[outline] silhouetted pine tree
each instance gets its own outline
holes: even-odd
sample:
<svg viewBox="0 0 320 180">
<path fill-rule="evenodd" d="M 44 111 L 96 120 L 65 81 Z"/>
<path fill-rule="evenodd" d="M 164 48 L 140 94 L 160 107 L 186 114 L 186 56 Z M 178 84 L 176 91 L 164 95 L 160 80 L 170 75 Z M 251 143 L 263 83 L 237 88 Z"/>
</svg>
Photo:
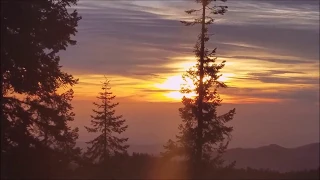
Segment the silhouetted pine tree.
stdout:
<svg viewBox="0 0 320 180">
<path fill-rule="evenodd" d="M 178 109 L 183 122 L 179 127 L 180 132 L 176 137 L 176 141 L 171 140 L 164 146 L 167 151 L 162 154 L 169 157 L 178 155 L 184 157 L 193 165 L 193 169 L 198 176 L 201 169 L 205 168 L 205 165 L 210 165 L 206 167 L 216 167 L 222 165 L 223 161 L 221 155 L 227 147 L 230 135 L 233 128 L 225 125 L 225 123 L 233 119 L 235 112 L 235 108 L 222 115 L 217 115 L 217 107 L 221 105 L 222 100 L 218 93 L 218 88 L 227 88 L 226 84 L 220 81 L 219 78 L 221 76 L 220 71 L 224 66 L 225 61 L 219 64 L 216 63 L 216 48 L 210 52 L 205 43 L 209 40 L 208 25 L 212 24 L 214 20 L 211 15 L 213 14 L 222 15 L 226 12 L 227 6 L 210 6 L 211 2 L 216 0 L 196 0 L 196 2 L 201 4 L 202 8 L 198 10 L 193 9 L 185 12 L 191 14 L 198 11 L 202 12 L 200 17 L 196 19 L 192 22 L 180 21 L 187 26 L 191 26 L 197 24 L 201 24 L 201 32 L 195 47 L 194 51 L 197 58 L 197 62 L 196 66 L 187 71 L 182 78 L 187 79 L 191 79 L 196 88 L 193 88 L 186 85 L 181 89 L 181 93 L 188 93 L 195 92 L 196 96 L 192 98 L 183 97 L 182 102 L 185 107 Z M 212 156 L 215 151 L 218 156 Z"/>
<path fill-rule="evenodd" d="M 124 125 L 125 121 L 122 117 L 122 115 L 115 115 L 115 108 L 120 104 L 111 102 L 117 97 L 110 91 L 109 83 L 109 79 L 105 78 L 105 82 L 102 83 L 102 90 L 97 97 L 100 103 L 93 102 L 97 109 L 93 109 L 94 115 L 91 116 L 91 127 L 85 127 L 89 133 L 98 133 L 97 137 L 87 143 L 90 145 L 87 150 L 86 155 L 93 161 L 105 162 L 109 157 L 114 156 L 118 154 L 126 154 L 129 146 L 125 144 L 128 140 L 128 138 L 121 138 L 114 135 L 114 133 L 120 134 L 126 130 L 128 126 Z"/>
<path fill-rule="evenodd" d="M 46 172 L 47 176 L 52 176 L 64 171 L 68 168 L 69 163 L 73 161 L 77 161 L 81 153 L 80 148 L 76 147 L 76 141 L 78 138 L 78 128 L 71 128 L 68 123 L 74 120 L 74 114 L 72 111 L 73 108 L 70 103 L 73 97 L 73 90 L 69 90 L 64 93 L 60 94 L 55 92 L 56 93 L 44 93 L 39 97 L 28 97 L 29 102 L 30 106 L 30 111 L 32 111 L 35 116 L 34 120 L 34 128 L 38 132 L 34 134 L 37 140 L 41 142 L 41 146 L 43 151 L 39 153 L 43 156 L 41 159 L 45 159 L 47 167 L 50 171 L 46 171 L 46 166 L 42 166 L 43 169 L 42 172 Z"/>
<path fill-rule="evenodd" d="M 4 152 L 7 157 L 11 157 L 5 166 L 10 171 L 8 175 L 16 175 L 17 170 L 22 177 L 30 176 L 37 177 L 48 177 L 57 175 L 67 170 L 69 163 L 76 160 L 80 154 L 80 149 L 75 147 L 78 136 L 78 128 L 72 128 L 67 124 L 75 119 L 70 102 L 73 96 L 73 91 L 70 90 L 63 94 L 53 93 L 45 93 L 40 96 L 28 96 L 16 107 L 20 110 L 16 114 L 14 109 L 8 113 L 12 117 L 12 115 L 17 115 L 15 119 L 11 118 L 11 119 L 15 124 L 10 129 L 10 138 L 14 143 L 10 144 L 9 149 Z"/>
<path fill-rule="evenodd" d="M 31 0 L 27 1 L 15 0 L 1 1 L 1 83 L 2 87 L 1 96 L 1 168 L 1 177 L 7 177 L 48 176 L 48 167 L 45 163 L 50 161 L 51 165 L 58 164 L 63 156 L 59 153 L 54 159 L 50 157 L 55 153 L 60 152 L 64 155 L 68 152 L 64 145 L 68 144 L 68 149 L 74 149 L 73 145 L 77 136 L 77 129 L 71 129 L 66 122 L 73 120 L 72 108 L 70 104 L 72 97 L 72 91 L 68 91 L 63 94 L 58 94 L 57 90 L 62 87 L 72 86 L 78 82 L 70 75 L 61 71 L 61 67 L 59 64 L 59 57 L 57 53 L 61 50 L 65 50 L 68 45 L 74 45 L 75 41 L 71 39 L 71 35 L 75 35 L 77 23 L 80 19 L 76 11 L 71 12 L 66 8 L 76 4 L 77 0 L 65 0 L 61 1 L 55 0 Z"/>
</svg>

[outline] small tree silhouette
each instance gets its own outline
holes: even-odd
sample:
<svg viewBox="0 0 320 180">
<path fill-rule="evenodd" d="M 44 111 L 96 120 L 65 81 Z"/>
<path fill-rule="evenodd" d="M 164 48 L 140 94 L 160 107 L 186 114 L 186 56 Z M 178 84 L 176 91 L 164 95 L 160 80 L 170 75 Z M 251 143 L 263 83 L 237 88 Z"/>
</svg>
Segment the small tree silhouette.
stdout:
<svg viewBox="0 0 320 180">
<path fill-rule="evenodd" d="M 126 130 L 128 126 L 124 125 L 125 121 L 122 117 L 122 115 L 118 116 L 115 115 L 115 109 L 120 103 L 112 103 L 116 96 L 110 91 L 109 81 L 106 77 L 104 82 L 102 84 L 102 90 L 97 98 L 101 103 L 93 103 L 98 109 L 93 109 L 94 115 L 91 116 L 91 127 L 85 127 L 89 133 L 100 133 L 97 137 L 87 143 L 92 146 L 87 148 L 86 156 L 90 158 L 92 161 L 99 160 L 100 162 L 104 162 L 111 156 L 119 154 L 123 154 L 127 153 L 127 148 L 130 146 L 125 144 L 128 140 L 128 138 L 121 138 L 113 135 L 114 132 L 120 134 Z"/>
</svg>

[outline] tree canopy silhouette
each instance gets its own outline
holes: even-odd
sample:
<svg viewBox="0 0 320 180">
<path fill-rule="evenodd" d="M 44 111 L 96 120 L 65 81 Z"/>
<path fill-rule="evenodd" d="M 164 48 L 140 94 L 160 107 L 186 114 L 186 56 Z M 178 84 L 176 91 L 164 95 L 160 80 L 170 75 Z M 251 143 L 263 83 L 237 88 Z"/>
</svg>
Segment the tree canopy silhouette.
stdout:
<svg viewBox="0 0 320 180">
<path fill-rule="evenodd" d="M 122 115 L 116 115 L 115 109 L 120 103 L 113 103 L 112 100 L 114 100 L 116 96 L 110 91 L 109 81 L 106 77 L 104 82 L 102 84 L 102 90 L 97 97 L 100 103 L 93 102 L 97 109 L 93 109 L 93 113 L 96 115 L 91 115 L 91 127 L 85 127 L 89 133 L 98 133 L 97 137 L 87 143 L 90 145 L 87 150 L 86 156 L 93 161 L 106 162 L 109 157 L 114 156 L 120 154 L 126 154 L 129 145 L 125 144 L 128 140 L 128 138 L 123 138 L 115 136 L 114 133 L 121 134 L 127 129 L 128 125 L 125 125 L 125 121 L 122 117 Z"/>
<path fill-rule="evenodd" d="M 199 175 L 200 170 L 204 168 L 204 165 L 209 165 L 209 167 L 216 167 L 222 165 L 223 161 L 221 155 L 227 147 L 233 128 L 224 124 L 233 119 L 235 112 L 235 108 L 226 113 L 221 115 L 217 115 L 217 109 L 221 104 L 222 100 L 218 93 L 218 88 L 227 88 L 226 83 L 219 81 L 220 71 L 224 66 L 225 61 L 218 64 L 216 62 L 217 58 L 215 56 L 217 48 L 210 50 L 206 47 L 206 43 L 209 41 L 208 26 L 214 22 L 212 15 L 223 15 L 229 7 L 216 5 L 210 6 L 213 0 L 196 0 L 196 2 L 201 4 L 202 9 L 192 9 L 184 12 L 191 14 L 199 11 L 202 12 L 200 17 L 191 22 L 185 21 L 180 21 L 187 26 L 192 26 L 197 24 L 201 24 L 201 31 L 194 49 L 195 56 L 197 57 L 197 64 L 186 72 L 182 77 L 186 80 L 191 80 L 196 88 L 186 85 L 181 88 L 181 93 L 188 93 L 195 92 L 196 96 L 191 98 L 183 97 L 182 102 L 185 107 L 178 109 L 183 122 L 179 127 L 180 132 L 176 137 L 175 141 L 171 140 L 164 146 L 166 150 L 163 155 L 168 157 L 173 156 L 183 156 L 192 164 L 196 174 Z M 213 157 L 213 152 L 217 152 L 217 156 Z M 221 0 L 224 2 L 227 0 Z"/>
<path fill-rule="evenodd" d="M 77 0 L 32 0 L 28 1 L 14 0 L 8 1 L 1 1 L 1 80 L 2 85 L 1 102 L 1 146 L 2 168 L 2 177 L 9 177 L 16 176 L 27 177 L 32 176 L 49 175 L 49 169 L 61 168 L 66 166 L 72 157 L 80 152 L 80 149 L 75 148 L 75 141 L 78 135 L 78 128 L 72 129 L 67 123 L 74 120 L 74 116 L 70 102 L 73 97 L 73 93 L 72 89 L 65 91 L 64 87 L 72 86 L 78 82 L 73 76 L 62 71 L 59 63 L 60 59 L 57 53 L 61 50 L 65 50 L 68 45 L 73 45 L 77 42 L 72 40 L 70 36 L 75 35 L 77 24 L 80 19 L 76 10 L 71 12 L 66 8 L 77 4 Z M 58 166 L 50 167 L 54 164 Z"/>
<path fill-rule="evenodd" d="M 75 80 L 68 74 L 61 71 L 61 66 L 59 66 L 59 56 L 56 54 L 61 50 L 66 50 L 67 45 L 73 45 L 77 42 L 71 39 L 71 35 L 75 35 L 77 24 L 80 19 L 76 10 L 70 13 L 67 8 L 76 4 L 77 0 L 31 0 L 25 1 L 17 0 L 1 1 L 2 8 L 1 17 L 1 52 L 2 88 L 4 95 L 12 90 L 17 93 L 22 93 L 35 94 L 40 90 L 48 92 L 52 92 L 62 85 L 70 84 L 74 84 Z"/>
</svg>

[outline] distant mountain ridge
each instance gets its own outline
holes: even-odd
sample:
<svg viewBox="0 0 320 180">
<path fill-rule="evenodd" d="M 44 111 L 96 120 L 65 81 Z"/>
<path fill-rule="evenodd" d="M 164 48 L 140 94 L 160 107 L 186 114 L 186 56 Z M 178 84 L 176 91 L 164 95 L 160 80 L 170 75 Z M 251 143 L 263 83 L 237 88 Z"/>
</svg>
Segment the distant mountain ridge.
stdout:
<svg viewBox="0 0 320 180">
<path fill-rule="evenodd" d="M 244 168 L 248 167 L 258 169 L 265 169 L 276 170 L 282 172 L 303 170 L 310 169 L 315 169 L 319 168 L 319 142 L 310 144 L 294 148 L 285 148 L 278 145 L 273 144 L 256 148 L 239 148 L 229 149 L 224 155 L 224 159 L 229 162 L 236 161 L 236 168 Z"/>
<path fill-rule="evenodd" d="M 233 148 L 228 150 L 224 155 L 224 159 L 228 162 L 236 161 L 236 168 L 246 168 L 248 167 L 256 169 L 267 169 L 274 170 L 282 172 L 293 171 L 297 171 L 311 169 L 316 169 L 320 167 L 319 158 L 319 149 L 320 143 L 314 143 L 292 148 L 287 148 L 274 144 L 269 145 L 255 148 Z M 163 145 L 154 144 L 138 145 L 132 144 L 129 149 L 129 153 L 136 152 L 158 155 L 163 149 Z M 83 148 L 86 147 L 85 143 L 79 141 L 78 146 Z"/>
</svg>

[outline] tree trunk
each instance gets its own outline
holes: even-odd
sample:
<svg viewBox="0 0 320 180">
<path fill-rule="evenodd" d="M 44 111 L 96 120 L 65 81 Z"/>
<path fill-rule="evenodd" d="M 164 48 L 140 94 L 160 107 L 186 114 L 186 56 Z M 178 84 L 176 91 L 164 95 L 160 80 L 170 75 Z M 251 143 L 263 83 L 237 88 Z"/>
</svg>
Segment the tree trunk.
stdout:
<svg viewBox="0 0 320 180">
<path fill-rule="evenodd" d="M 200 64 L 199 69 L 200 77 L 199 90 L 198 109 L 198 117 L 197 119 L 198 123 L 197 132 L 196 151 L 196 163 L 197 169 L 196 168 L 197 175 L 201 168 L 200 165 L 201 165 L 202 157 L 202 153 L 203 125 L 203 94 L 204 96 L 203 88 L 204 68 L 204 53 L 205 33 L 205 11 L 206 5 L 204 1 L 202 4 L 203 7 L 202 12 L 202 20 L 201 37 L 200 56 Z"/>
<path fill-rule="evenodd" d="M 104 126 L 104 152 L 103 159 L 104 157 L 104 162 L 106 162 L 107 154 L 107 97 L 106 88 L 105 91 L 105 95 L 104 110 L 105 119 Z"/>
</svg>

